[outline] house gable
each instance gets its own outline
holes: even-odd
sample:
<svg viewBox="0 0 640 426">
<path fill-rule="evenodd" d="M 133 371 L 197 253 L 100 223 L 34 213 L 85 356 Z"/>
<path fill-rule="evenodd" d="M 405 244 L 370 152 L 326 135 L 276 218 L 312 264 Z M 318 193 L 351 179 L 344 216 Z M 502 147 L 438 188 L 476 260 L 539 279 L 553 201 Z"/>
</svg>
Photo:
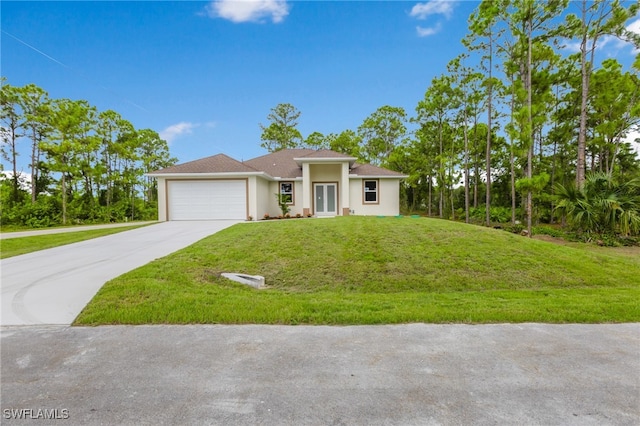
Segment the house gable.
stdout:
<svg viewBox="0 0 640 426">
<path fill-rule="evenodd" d="M 401 173 L 387 169 L 368 164 L 362 164 L 356 163 L 351 167 L 350 174 L 351 177 L 366 178 L 364 177 L 379 178 L 393 178 L 400 179 L 408 177 Z"/>
<path fill-rule="evenodd" d="M 240 162 L 224 154 L 219 154 L 212 156 L 176 165 L 150 173 L 151 176 L 158 175 L 185 174 L 238 173 L 254 173 L 259 171 L 244 163 Z"/>
</svg>

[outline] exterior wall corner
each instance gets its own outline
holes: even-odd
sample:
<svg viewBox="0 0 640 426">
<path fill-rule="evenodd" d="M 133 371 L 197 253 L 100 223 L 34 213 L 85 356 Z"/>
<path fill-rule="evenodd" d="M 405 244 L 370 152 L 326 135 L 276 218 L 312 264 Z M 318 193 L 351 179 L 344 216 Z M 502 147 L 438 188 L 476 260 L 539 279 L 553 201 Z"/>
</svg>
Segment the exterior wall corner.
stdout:
<svg viewBox="0 0 640 426">
<path fill-rule="evenodd" d="M 168 220 L 167 215 L 168 210 L 167 187 L 166 179 L 162 177 L 157 177 L 157 197 L 158 217 L 158 221 L 164 222 Z"/>
</svg>

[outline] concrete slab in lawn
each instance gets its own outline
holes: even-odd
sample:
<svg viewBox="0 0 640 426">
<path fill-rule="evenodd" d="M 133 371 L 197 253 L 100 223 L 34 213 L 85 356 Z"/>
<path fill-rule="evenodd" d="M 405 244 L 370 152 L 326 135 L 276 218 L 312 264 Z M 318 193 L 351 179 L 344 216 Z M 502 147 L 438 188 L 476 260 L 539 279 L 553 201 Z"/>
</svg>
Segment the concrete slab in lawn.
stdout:
<svg viewBox="0 0 640 426">
<path fill-rule="evenodd" d="M 239 221 L 196 221 L 192 222 L 165 222 L 90 240 L 1 260 L 1 325 L 70 324 L 105 282 L 160 257 L 165 256 L 232 225 Z"/>
<path fill-rule="evenodd" d="M 351 327 L 212 326 L 3 327 L 1 334 L 2 385 L 1 400 L 2 424 L 25 424 L 11 416 L 26 415 L 47 409 L 69 417 L 60 424 L 87 425 L 457 425 L 640 425 L 640 324 L 576 325 L 515 324 L 499 325 L 412 325 Z M 28 424 L 51 424 L 38 419 Z"/>
</svg>

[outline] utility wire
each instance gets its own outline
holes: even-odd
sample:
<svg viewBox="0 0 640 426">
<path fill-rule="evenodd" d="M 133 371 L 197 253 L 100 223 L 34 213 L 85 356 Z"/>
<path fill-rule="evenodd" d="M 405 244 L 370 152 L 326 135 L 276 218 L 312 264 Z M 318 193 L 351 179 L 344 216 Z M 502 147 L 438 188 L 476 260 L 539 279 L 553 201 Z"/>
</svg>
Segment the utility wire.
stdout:
<svg viewBox="0 0 640 426">
<path fill-rule="evenodd" d="M 139 105 L 128 99 L 123 97 L 116 92 L 102 85 L 95 82 L 88 78 L 82 73 L 75 70 L 71 67 L 45 53 L 21 39 L 3 29 L 0 29 L 1 32 L 5 34 L 27 47 L 38 53 L 46 58 L 67 69 L 79 75 L 89 82 L 98 86 L 104 90 L 110 93 L 125 102 L 130 104 L 135 107 L 145 112 L 149 112 L 147 109 Z"/>
</svg>

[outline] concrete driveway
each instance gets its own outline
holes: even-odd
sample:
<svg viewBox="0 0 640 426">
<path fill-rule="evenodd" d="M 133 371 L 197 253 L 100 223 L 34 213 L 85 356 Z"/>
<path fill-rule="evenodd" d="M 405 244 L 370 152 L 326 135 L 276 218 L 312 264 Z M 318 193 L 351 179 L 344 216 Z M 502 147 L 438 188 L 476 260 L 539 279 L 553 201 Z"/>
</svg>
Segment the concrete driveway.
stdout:
<svg viewBox="0 0 640 426">
<path fill-rule="evenodd" d="M 203 326 L 3 327 L 1 333 L 1 424 L 140 425 L 591 425 L 640 425 L 640 324 L 584 325 L 510 324 L 504 325 L 436 325 L 412 324 L 392 326 L 335 327 L 283 326 Z M 67 421 L 42 421 L 45 411 Z"/>
<path fill-rule="evenodd" d="M 185 247 L 207 236 L 233 225 L 238 221 L 196 221 L 192 222 L 165 222 L 90 240 L 1 260 L 1 325 L 70 324 L 105 282 L 126 272 Z"/>
</svg>

